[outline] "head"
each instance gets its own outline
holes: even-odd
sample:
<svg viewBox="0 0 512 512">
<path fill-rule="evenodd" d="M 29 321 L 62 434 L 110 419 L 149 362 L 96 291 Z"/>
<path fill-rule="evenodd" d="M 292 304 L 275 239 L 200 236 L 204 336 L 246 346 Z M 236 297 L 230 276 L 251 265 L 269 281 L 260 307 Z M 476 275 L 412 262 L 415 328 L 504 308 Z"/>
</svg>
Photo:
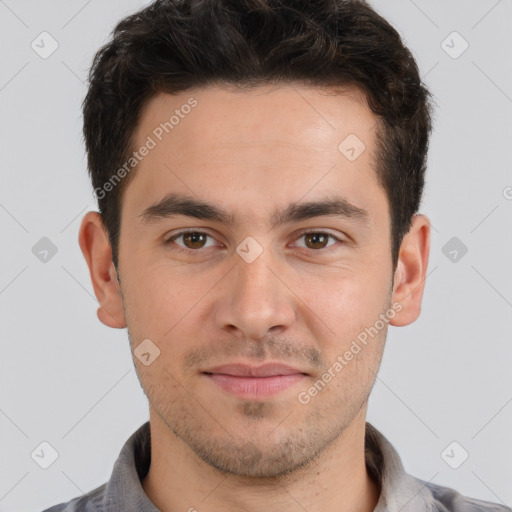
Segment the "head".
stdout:
<svg viewBox="0 0 512 512">
<path fill-rule="evenodd" d="M 153 413 L 201 459 L 223 471 L 249 476 L 277 476 L 311 461 L 342 434 L 365 409 L 382 355 L 388 325 L 407 325 L 419 315 L 429 248 L 429 227 L 426 217 L 417 214 L 421 200 L 431 124 L 429 94 L 421 81 L 415 61 L 396 31 L 364 1 L 329 0 L 313 2 L 258 0 L 159 0 L 117 24 L 112 38 L 95 56 L 83 109 L 88 166 L 100 212 L 89 212 L 81 223 L 80 242 L 100 305 L 97 316 L 108 326 L 128 329 L 132 350 L 149 338 L 154 360 L 146 366 L 134 355 L 134 363 Z M 272 398 L 241 398 L 220 389 L 206 374 L 216 365 L 232 363 L 262 364 L 269 361 L 285 363 L 301 371 L 303 379 Z M 332 376 L 320 392 L 306 392 L 327 373 Z M 349 351 L 354 355 L 343 365 L 338 358 Z"/>
</svg>

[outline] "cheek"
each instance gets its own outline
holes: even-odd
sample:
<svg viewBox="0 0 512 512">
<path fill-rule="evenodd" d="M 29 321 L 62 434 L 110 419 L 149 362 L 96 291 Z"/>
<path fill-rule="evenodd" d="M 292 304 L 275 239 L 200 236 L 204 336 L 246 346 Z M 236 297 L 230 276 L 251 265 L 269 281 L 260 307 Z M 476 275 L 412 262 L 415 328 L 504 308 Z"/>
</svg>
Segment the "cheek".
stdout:
<svg viewBox="0 0 512 512">
<path fill-rule="evenodd" d="M 332 293 L 314 296 L 315 304 L 314 309 L 323 321 L 334 333 L 326 330 L 327 335 L 317 338 L 317 342 L 322 345 L 326 365 L 336 376 L 332 390 L 352 389 L 356 382 L 373 382 L 382 354 L 388 323 L 381 320 L 381 314 L 387 310 L 390 301 L 389 284 L 377 283 L 375 279 L 354 279 L 340 281 Z M 336 368 L 332 367 L 337 362 Z"/>
<path fill-rule="evenodd" d="M 130 333 L 136 333 L 138 337 L 154 339 L 158 343 L 162 343 L 179 335 L 185 326 L 191 327 L 191 319 L 197 318 L 198 312 L 202 305 L 201 299 L 207 295 L 212 286 L 218 279 L 210 275 L 186 272 L 182 269 L 165 264 L 148 266 L 136 265 L 126 271 L 129 277 L 124 284 L 123 289 L 126 301 L 125 306 L 128 312 Z M 197 326 L 197 322 L 192 321 L 192 325 Z"/>
<path fill-rule="evenodd" d="M 300 293 L 300 297 L 307 297 L 303 312 L 305 316 L 308 309 L 313 312 L 316 317 L 324 322 L 329 328 L 326 332 L 339 339 L 345 339 L 347 335 L 374 323 L 384 307 L 388 304 L 391 292 L 390 285 L 390 277 L 382 273 L 370 272 L 353 272 L 344 274 L 338 278 L 333 274 L 326 280 L 315 280 L 316 285 L 312 286 L 312 281 L 303 284 Z"/>
</svg>

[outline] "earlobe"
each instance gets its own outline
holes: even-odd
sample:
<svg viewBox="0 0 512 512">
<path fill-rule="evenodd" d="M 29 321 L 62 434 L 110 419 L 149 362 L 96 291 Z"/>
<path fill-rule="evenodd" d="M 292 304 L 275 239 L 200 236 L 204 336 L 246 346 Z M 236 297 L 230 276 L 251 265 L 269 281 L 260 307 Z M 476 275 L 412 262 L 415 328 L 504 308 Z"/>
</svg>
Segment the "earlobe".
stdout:
<svg viewBox="0 0 512 512">
<path fill-rule="evenodd" d="M 126 328 L 126 321 L 116 273 L 112 258 L 112 252 L 107 233 L 99 213 L 92 210 L 86 214 L 82 220 L 79 233 L 79 245 L 87 263 L 95 295 L 99 303 L 97 314 L 99 320 L 108 327 L 117 328 Z"/>
<path fill-rule="evenodd" d="M 399 313 L 389 322 L 394 326 L 405 326 L 415 321 L 421 313 L 421 305 L 425 283 L 430 247 L 430 222 L 426 216 L 419 214 L 413 216 L 411 228 L 402 240 L 395 275 L 392 298 L 392 303 L 399 303 L 402 307 Z"/>
</svg>

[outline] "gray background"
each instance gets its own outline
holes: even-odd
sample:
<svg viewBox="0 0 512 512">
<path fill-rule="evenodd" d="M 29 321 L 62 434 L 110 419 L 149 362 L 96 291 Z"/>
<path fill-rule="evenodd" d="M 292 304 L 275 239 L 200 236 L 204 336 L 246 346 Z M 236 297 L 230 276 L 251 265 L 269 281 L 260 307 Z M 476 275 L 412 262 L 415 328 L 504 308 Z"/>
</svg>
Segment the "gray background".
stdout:
<svg viewBox="0 0 512 512">
<path fill-rule="evenodd" d="M 134 371 L 125 330 L 107 329 L 96 317 L 97 304 L 76 237 L 83 213 L 96 207 L 87 175 L 82 141 L 80 104 L 86 91 L 85 78 L 94 52 L 105 42 L 116 21 L 147 3 L 138 0 L 110 1 L 88 0 L 0 0 L 0 140 L 1 148 L 0 227 L 3 239 L 0 254 L 0 433 L 0 511 L 35 512 L 84 493 L 106 481 L 124 441 L 148 418 L 147 403 Z M 432 245 L 422 316 L 410 326 L 390 329 L 383 362 L 370 402 L 368 418 L 396 447 L 408 472 L 423 479 L 455 488 L 465 495 L 511 505 L 512 501 L 512 409 L 511 344 L 512 296 L 512 171 L 510 151 L 512 139 L 512 1 L 375 0 L 371 3 L 398 29 L 416 57 L 422 73 L 438 104 L 429 159 L 427 187 L 421 211 L 432 219 Z M 41 469 L 30 456 L 43 440 L 49 442 L 60 455 L 48 469 Z M 43 60 L 30 45 L 45 30 L 58 42 L 58 50 Z M 45 236 L 57 247 L 57 254 L 42 263 L 31 250 Z M 470 458 L 453 470 L 440 455 L 453 440 L 458 442 L 450 461 L 460 459 L 463 446 Z M 456 31 L 470 46 L 459 56 L 463 43 Z M 465 256 L 460 251 L 461 243 L 468 247 Z"/>
</svg>

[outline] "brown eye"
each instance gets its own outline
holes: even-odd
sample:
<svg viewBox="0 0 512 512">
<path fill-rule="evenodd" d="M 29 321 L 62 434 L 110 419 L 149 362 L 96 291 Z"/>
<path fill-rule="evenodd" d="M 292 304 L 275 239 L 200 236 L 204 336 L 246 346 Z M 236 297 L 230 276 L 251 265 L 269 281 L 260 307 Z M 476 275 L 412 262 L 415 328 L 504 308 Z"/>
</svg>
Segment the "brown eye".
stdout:
<svg viewBox="0 0 512 512">
<path fill-rule="evenodd" d="M 206 245 L 207 239 L 212 237 L 206 233 L 197 231 L 186 231 L 177 234 L 165 241 L 166 245 L 170 245 L 174 244 L 177 246 L 176 250 L 191 251 L 202 249 L 209 246 Z M 183 243 L 178 243 L 175 241 L 181 239 Z"/>
<path fill-rule="evenodd" d="M 189 232 L 191 233 L 186 233 L 182 235 L 184 243 L 187 248 L 193 249 L 197 249 L 202 248 L 205 242 L 206 238 L 205 233 L 193 232 Z"/>
<path fill-rule="evenodd" d="M 306 245 L 299 245 L 299 247 L 303 247 L 308 249 L 317 250 L 324 249 L 334 245 L 333 243 L 329 244 L 329 239 L 342 244 L 343 242 L 335 236 L 325 232 L 317 231 L 312 231 L 310 232 L 306 232 L 301 234 L 297 240 L 304 239 Z"/>
<path fill-rule="evenodd" d="M 305 235 L 306 245 L 311 244 L 310 248 L 317 249 L 325 247 L 328 241 L 329 237 L 324 233 L 309 233 Z"/>
</svg>

